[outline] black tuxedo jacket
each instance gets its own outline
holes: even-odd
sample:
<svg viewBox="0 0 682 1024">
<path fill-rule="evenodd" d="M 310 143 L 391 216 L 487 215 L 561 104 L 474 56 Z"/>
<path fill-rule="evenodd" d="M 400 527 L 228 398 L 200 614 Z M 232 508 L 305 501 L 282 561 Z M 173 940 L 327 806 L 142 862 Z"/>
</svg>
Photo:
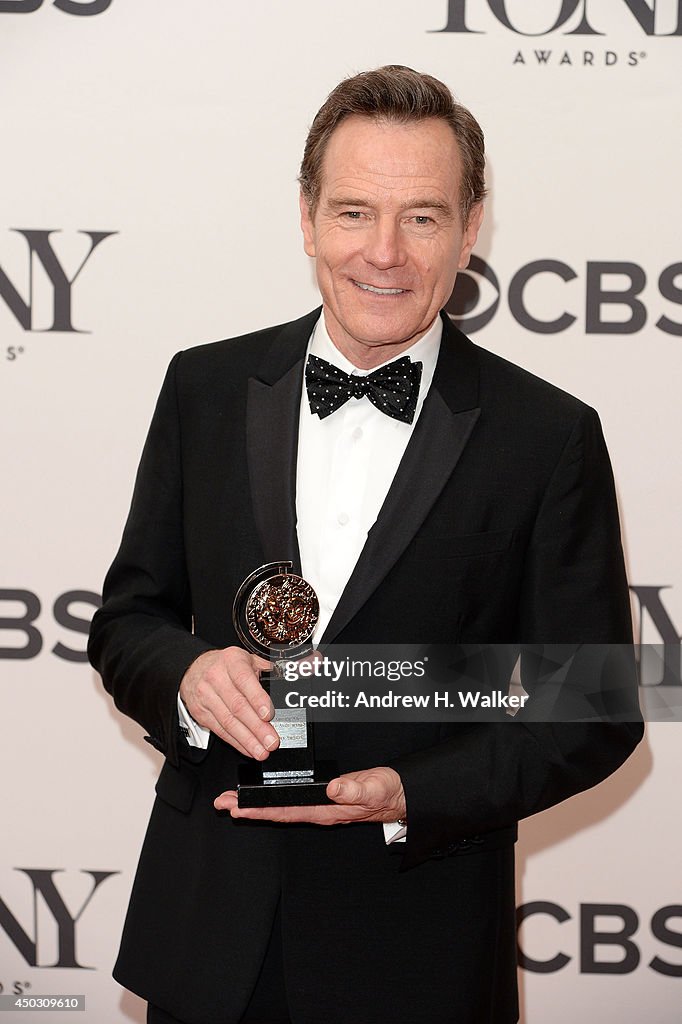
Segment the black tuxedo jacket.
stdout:
<svg viewBox="0 0 682 1024">
<path fill-rule="evenodd" d="M 103 606 L 93 620 L 89 653 L 119 708 L 139 722 L 166 757 L 134 887 L 115 975 L 120 982 L 181 1019 L 201 1024 L 237 1022 L 255 983 L 277 904 L 281 899 L 285 964 L 295 1024 L 373 1024 L 390 1019 L 407 1024 L 506 1024 L 516 1020 L 513 847 L 517 821 L 600 781 L 624 762 L 642 734 L 638 723 L 328 724 L 317 728 L 318 756 L 334 756 L 343 772 L 388 763 L 402 775 L 410 821 L 406 845 L 387 847 L 378 823 L 328 828 L 239 822 L 212 809 L 213 798 L 236 783 L 237 752 L 212 736 L 207 752 L 190 749 L 179 731 L 175 702 L 181 677 L 199 653 L 237 643 L 231 620 L 232 600 L 242 580 L 264 562 L 290 558 L 297 564 L 295 470 L 303 359 L 318 310 L 293 323 L 177 354 L 169 367 L 143 454 L 122 544 L 105 582 Z M 444 317 L 443 340 L 431 390 L 383 507 L 323 639 L 343 643 L 526 644 L 628 643 L 630 616 L 613 481 L 598 416 L 581 402 L 470 342 Z M 542 673 L 529 661 L 523 685 L 541 697 Z"/>
</svg>

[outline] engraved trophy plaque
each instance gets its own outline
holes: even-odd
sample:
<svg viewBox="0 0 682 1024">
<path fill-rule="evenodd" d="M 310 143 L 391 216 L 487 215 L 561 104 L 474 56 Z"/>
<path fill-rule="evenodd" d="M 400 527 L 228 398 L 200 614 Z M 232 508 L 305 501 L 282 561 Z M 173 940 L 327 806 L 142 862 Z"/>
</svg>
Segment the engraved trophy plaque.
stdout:
<svg viewBox="0 0 682 1024">
<path fill-rule="evenodd" d="M 326 794 L 326 783 L 336 774 L 335 766 L 328 762 L 315 762 L 313 727 L 304 708 L 287 709 L 284 699 L 285 689 L 279 664 L 303 658 L 313 650 L 312 637 L 319 615 L 319 603 L 314 590 L 303 578 L 293 573 L 291 560 L 265 564 L 241 583 L 233 604 L 233 622 L 240 641 L 251 652 L 274 662 L 273 671 L 260 673 L 260 683 L 269 693 L 276 711 L 271 723 L 280 737 L 280 745 L 264 762 L 250 761 L 239 766 L 238 805 L 242 807 L 297 806 L 331 803 Z"/>
</svg>

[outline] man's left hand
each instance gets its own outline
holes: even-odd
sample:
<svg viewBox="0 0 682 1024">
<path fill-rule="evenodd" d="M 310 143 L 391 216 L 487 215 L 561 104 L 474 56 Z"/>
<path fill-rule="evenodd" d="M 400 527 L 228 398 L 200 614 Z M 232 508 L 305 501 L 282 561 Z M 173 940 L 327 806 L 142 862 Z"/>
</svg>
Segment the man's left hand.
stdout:
<svg viewBox="0 0 682 1024">
<path fill-rule="evenodd" d="M 387 766 L 345 774 L 330 781 L 326 791 L 333 804 L 295 807 L 238 808 L 236 791 L 226 791 L 216 798 L 213 805 L 219 810 L 228 810 L 233 818 L 245 818 L 289 823 L 304 822 L 324 825 L 349 824 L 355 822 L 395 822 L 406 817 L 406 803 L 401 779 L 397 772 Z"/>
</svg>

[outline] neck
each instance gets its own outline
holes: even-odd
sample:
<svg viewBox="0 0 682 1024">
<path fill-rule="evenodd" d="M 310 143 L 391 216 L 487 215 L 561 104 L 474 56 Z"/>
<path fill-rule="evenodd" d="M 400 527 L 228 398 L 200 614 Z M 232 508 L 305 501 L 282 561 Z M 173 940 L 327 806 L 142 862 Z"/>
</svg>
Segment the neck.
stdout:
<svg viewBox="0 0 682 1024">
<path fill-rule="evenodd" d="M 358 369 L 371 370 L 405 353 L 430 330 L 434 322 L 408 339 L 393 343 L 385 343 L 367 344 L 349 336 L 325 311 L 325 325 L 330 339 L 339 352 Z"/>
</svg>

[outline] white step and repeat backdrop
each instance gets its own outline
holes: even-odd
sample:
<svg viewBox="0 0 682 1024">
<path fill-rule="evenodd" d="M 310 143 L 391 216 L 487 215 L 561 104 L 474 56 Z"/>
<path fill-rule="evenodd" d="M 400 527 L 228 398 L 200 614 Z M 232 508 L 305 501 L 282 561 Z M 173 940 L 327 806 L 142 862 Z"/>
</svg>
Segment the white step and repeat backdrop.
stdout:
<svg viewBox="0 0 682 1024">
<path fill-rule="evenodd" d="M 643 641 L 679 645 L 682 626 L 681 485 L 682 255 L 678 194 L 681 171 L 682 3 L 675 0 L 225 0 L 1 0 L 0 7 L 2 178 L 0 189 L 0 340 L 2 531 L 0 592 L 1 724 L 0 984 L 4 993 L 85 993 L 86 1011 L 57 1019 L 126 1024 L 143 1020 L 144 1006 L 109 978 L 159 763 L 137 727 L 116 714 L 84 657 L 85 634 L 127 510 L 137 459 L 165 366 L 175 350 L 293 318 L 318 304 L 313 275 L 299 237 L 296 176 L 306 130 L 319 104 L 342 76 L 386 63 L 404 63 L 441 77 L 478 116 L 487 135 L 491 195 L 477 255 L 457 292 L 462 325 L 476 341 L 567 389 L 599 408 L 612 454 L 622 509 L 635 619 Z M 672 1024 L 682 1020 L 681 725 L 657 723 L 631 761 L 605 785 L 523 825 L 519 851 L 523 1016 L 526 1023 Z M 45 1014 L 10 1011 L 4 1021 L 46 1020 Z"/>
</svg>

